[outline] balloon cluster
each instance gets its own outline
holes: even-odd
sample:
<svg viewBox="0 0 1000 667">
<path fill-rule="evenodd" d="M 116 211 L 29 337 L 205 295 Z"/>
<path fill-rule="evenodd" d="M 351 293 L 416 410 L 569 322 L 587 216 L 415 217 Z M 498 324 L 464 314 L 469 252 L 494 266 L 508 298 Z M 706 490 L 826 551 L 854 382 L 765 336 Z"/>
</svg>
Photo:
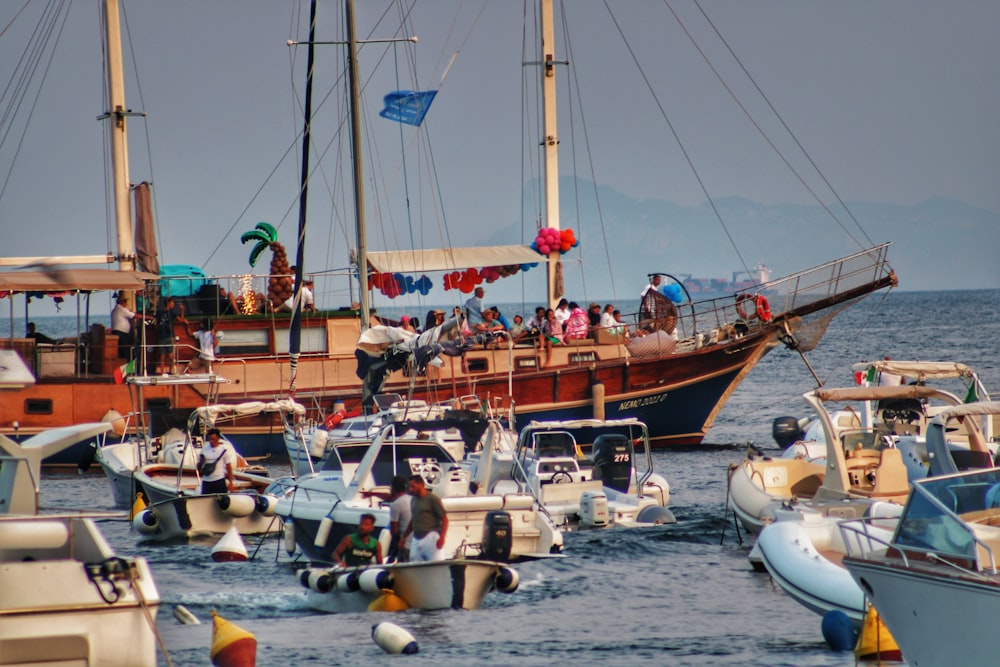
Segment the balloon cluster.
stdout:
<svg viewBox="0 0 1000 667">
<path fill-rule="evenodd" d="M 425 274 L 416 280 L 413 276 L 405 276 L 400 273 L 374 273 L 369 277 L 369 282 L 372 289 L 379 289 L 387 298 L 395 298 L 403 294 L 409 294 L 417 292 L 426 297 L 433 285 L 430 279 Z"/>
<path fill-rule="evenodd" d="M 531 245 L 532 249 L 544 255 L 548 255 L 554 251 L 559 251 L 562 255 L 580 244 L 571 228 L 560 230 L 550 227 L 539 229 L 538 234 Z"/>
<path fill-rule="evenodd" d="M 444 275 L 444 286 L 445 290 L 457 289 L 464 293 L 471 293 L 476 287 L 484 282 L 492 283 L 501 278 L 510 277 L 521 271 L 527 271 L 538 263 L 525 263 L 527 264 L 484 267 L 479 269 L 469 268 L 461 272 L 455 271 Z"/>
<path fill-rule="evenodd" d="M 666 285 L 662 288 L 662 293 L 675 304 L 680 304 L 684 302 L 685 296 L 682 287 L 676 283 L 673 283 Z"/>
</svg>

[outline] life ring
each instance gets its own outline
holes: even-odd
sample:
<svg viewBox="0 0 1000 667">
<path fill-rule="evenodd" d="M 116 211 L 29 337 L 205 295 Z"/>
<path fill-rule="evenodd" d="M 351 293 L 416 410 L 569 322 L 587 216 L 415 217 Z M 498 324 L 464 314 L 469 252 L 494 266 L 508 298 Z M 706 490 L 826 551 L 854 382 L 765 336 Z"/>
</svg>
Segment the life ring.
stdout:
<svg viewBox="0 0 1000 667">
<path fill-rule="evenodd" d="M 326 418 L 324 424 L 327 430 L 331 430 L 341 422 L 346 417 L 346 410 L 342 408 Z"/>
<path fill-rule="evenodd" d="M 768 299 L 763 295 L 757 294 L 755 300 L 756 313 L 762 322 L 770 322 L 772 315 Z"/>
<path fill-rule="evenodd" d="M 756 316 L 757 312 L 756 303 L 753 296 L 747 293 L 742 293 L 737 297 L 736 304 L 737 311 L 741 319 L 748 320 Z M 754 306 L 753 311 L 748 311 L 747 306 L 750 305 Z"/>
<path fill-rule="evenodd" d="M 765 296 L 760 294 L 754 295 L 743 293 L 738 296 L 736 303 L 737 312 L 743 320 L 749 320 L 754 318 L 758 318 L 764 322 L 770 322 L 772 315 L 769 302 Z M 747 306 L 752 305 L 753 307 L 752 312 Z"/>
</svg>

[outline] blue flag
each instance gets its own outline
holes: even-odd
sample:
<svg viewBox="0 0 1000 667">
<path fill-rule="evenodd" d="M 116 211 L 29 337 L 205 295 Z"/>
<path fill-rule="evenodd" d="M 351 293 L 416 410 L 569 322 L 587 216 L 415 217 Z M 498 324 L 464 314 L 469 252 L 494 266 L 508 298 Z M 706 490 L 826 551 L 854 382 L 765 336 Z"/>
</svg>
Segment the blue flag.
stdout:
<svg viewBox="0 0 1000 667">
<path fill-rule="evenodd" d="M 437 90 L 421 91 L 411 91 L 401 90 L 391 92 L 384 96 L 385 108 L 378 114 L 384 118 L 415 126 L 420 125 L 436 94 Z"/>
</svg>

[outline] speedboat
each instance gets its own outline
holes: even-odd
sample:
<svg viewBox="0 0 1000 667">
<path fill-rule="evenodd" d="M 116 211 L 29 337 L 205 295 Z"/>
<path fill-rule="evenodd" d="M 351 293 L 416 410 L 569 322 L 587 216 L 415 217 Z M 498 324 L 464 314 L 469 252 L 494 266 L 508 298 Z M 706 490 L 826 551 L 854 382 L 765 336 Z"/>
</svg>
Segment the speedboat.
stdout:
<svg viewBox="0 0 1000 667">
<path fill-rule="evenodd" d="M 285 521 L 286 549 L 298 547 L 311 562 L 333 564 L 332 551 L 344 536 L 355 531 L 362 513 L 374 514 L 376 528 L 389 526 L 389 488 L 393 476 L 421 474 L 429 490 L 439 496 L 448 514 L 449 526 L 443 551 L 448 556 L 466 557 L 479 556 L 499 561 L 545 556 L 562 550 L 562 534 L 529 493 L 514 491 L 508 493 L 490 492 L 487 486 L 493 459 L 489 454 L 506 431 L 497 419 L 490 419 L 475 411 L 453 411 L 441 419 L 385 423 L 376 438 L 342 442 L 331 450 L 322 469 L 314 473 L 276 481 L 266 493 L 279 497 L 274 512 Z M 468 451 L 483 449 L 482 466 L 473 470 L 454 458 L 431 432 L 452 429 L 459 431 Z"/>
<path fill-rule="evenodd" d="M 144 539 L 166 539 L 204 534 L 226 533 L 234 525 L 242 535 L 272 534 L 282 531 L 281 522 L 274 515 L 275 498 L 264 494 L 274 480 L 262 474 L 260 468 L 251 466 L 239 455 L 234 473 L 235 491 L 219 494 L 201 494 L 201 477 L 197 466 L 188 464 L 187 452 L 195 448 L 199 424 L 206 429 L 216 424 L 221 417 L 230 418 L 267 412 L 278 412 L 286 414 L 304 414 L 304 408 L 289 399 L 271 402 L 248 402 L 240 404 L 203 406 L 190 414 L 181 452 L 176 456 L 180 463 L 147 463 L 133 473 L 135 489 L 142 494 L 147 506 L 138 508 L 133 517 L 133 525 Z M 227 447 L 236 448 L 224 438 Z"/>
<path fill-rule="evenodd" d="M 901 503 L 906 499 L 911 481 L 927 477 L 929 467 L 924 435 L 929 418 L 949 406 L 963 402 L 958 396 L 946 390 L 922 385 L 898 385 L 818 389 L 802 394 L 821 424 L 825 455 L 822 461 L 799 458 L 772 458 L 751 453 L 741 463 L 730 466 L 728 473 L 728 491 L 729 503 L 740 522 L 752 533 L 758 533 L 773 520 L 776 509 L 806 503 L 819 512 L 823 506 L 841 518 L 862 516 L 867 505 L 877 500 Z M 957 457 L 990 458 L 989 450 L 970 453 L 969 439 L 958 431 L 948 434 L 949 446 Z M 877 406 L 877 417 L 873 419 L 859 417 L 869 404 Z M 830 404 L 847 406 L 836 409 Z"/>
<path fill-rule="evenodd" d="M 670 489 L 668 481 L 654 471 L 646 426 L 636 419 L 606 420 L 589 419 L 568 421 L 532 422 L 520 431 L 512 464 L 506 467 L 494 466 L 494 476 L 490 481 L 490 489 L 513 489 L 530 492 L 558 525 L 565 529 L 648 526 L 676 522 L 668 508 Z M 637 466 L 635 443 L 639 443 L 645 456 L 643 466 Z M 579 437 L 590 443 L 590 456 L 584 456 Z"/>
<path fill-rule="evenodd" d="M 315 610 L 330 613 L 342 613 L 372 611 L 396 611 L 406 609 L 478 609 L 487 594 L 493 591 L 513 593 L 519 585 L 519 575 L 510 565 L 490 560 L 472 559 L 452 559 L 432 562 L 411 562 L 343 568 L 311 568 L 299 571 L 298 575 L 300 584 L 307 588 L 306 605 Z"/>
<path fill-rule="evenodd" d="M 107 431 L 111 425 L 105 422 L 76 425 L 44 431 L 19 444 L 0 434 L 0 446 L 8 455 L 0 457 L 0 646 L 1 664 L 96 665 L 111 667 L 156 667 L 156 636 L 155 619 L 161 600 L 146 559 L 121 557 L 110 547 L 92 518 L 77 514 L 38 514 L 39 480 L 42 459 Z"/>
<path fill-rule="evenodd" d="M 899 646 L 908 665 L 995 665 L 998 645 L 991 624 L 1000 614 L 1000 573 L 996 570 L 1000 555 L 1000 469 L 993 468 L 937 477 L 916 482 L 891 539 L 872 534 L 866 521 L 843 522 L 840 527 L 849 550 L 842 563 L 874 605 Z M 939 447 L 951 422 L 1000 414 L 1000 402 L 983 402 L 953 407 L 933 418 L 928 433 L 928 448 L 936 441 Z"/>
<path fill-rule="evenodd" d="M 824 511 L 830 505 L 821 505 L 817 511 L 805 503 L 790 510 L 777 510 L 775 521 L 764 529 L 758 537 L 754 550 L 774 580 L 794 599 L 821 616 L 835 609 L 842 612 L 859 628 L 865 616 L 865 594 L 854 582 L 841 562 L 848 548 L 840 528 L 842 517 L 834 512 Z M 874 539 L 889 540 L 904 509 L 900 504 L 875 501 L 864 506 L 864 519 L 867 531 Z M 935 435 L 932 431 L 928 437 L 932 478 L 949 475 L 977 461 L 966 457 L 956 457 L 946 441 L 946 435 L 943 428 Z M 964 433 L 972 451 L 986 451 L 986 443 L 976 419 L 964 419 L 956 428 Z M 966 408 L 960 405 L 939 414 L 947 415 Z M 979 464 L 993 468 L 988 456 L 978 460 Z M 882 609 L 876 600 L 876 608 Z"/>
</svg>

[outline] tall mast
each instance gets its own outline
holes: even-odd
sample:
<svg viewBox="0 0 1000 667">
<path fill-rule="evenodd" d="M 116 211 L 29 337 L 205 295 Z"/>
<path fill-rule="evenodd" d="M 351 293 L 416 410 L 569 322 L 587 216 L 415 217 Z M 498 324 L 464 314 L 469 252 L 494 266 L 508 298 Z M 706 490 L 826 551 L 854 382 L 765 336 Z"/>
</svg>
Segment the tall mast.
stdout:
<svg viewBox="0 0 1000 667">
<path fill-rule="evenodd" d="M 120 271 L 135 271 L 135 249 L 132 228 L 126 118 L 128 114 L 125 103 L 123 64 L 118 0 L 105 0 L 105 21 L 108 88 L 108 104 L 106 115 L 111 120 L 110 137 L 114 201 L 117 236 L 117 257 Z"/>
<path fill-rule="evenodd" d="M 357 263 L 360 291 L 359 295 L 361 327 L 363 331 L 368 328 L 370 316 L 369 305 L 369 287 L 367 273 L 367 249 L 363 193 L 363 180 L 359 109 L 359 101 L 360 97 L 357 58 L 357 43 L 354 20 L 354 0 L 346 0 L 346 22 L 348 34 L 348 45 L 350 100 L 350 125 L 352 140 L 352 152 L 357 241 Z"/>
<path fill-rule="evenodd" d="M 546 208 L 545 219 L 546 226 L 560 230 L 559 207 L 559 197 L 558 142 L 556 104 L 555 49 L 553 10 L 553 0 L 541 0 L 541 17 L 542 41 L 541 45 L 542 67 L 542 94 L 543 98 L 545 203 Z M 561 295 L 556 294 L 556 272 L 560 257 L 559 247 L 555 247 L 550 253 L 547 265 L 547 299 L 550 307 L 555 307 Z"/>
<path fill-rule="evenodd" d="M 297 369 L 301 345 L 302 294 L 304 271 L 304 246 L 306 230 L 309 165 L 311 122 L 312 90 L 314 67 L 315 33 L 317 1 L 312 0 L 310 7 L 309 39 L 307 51 L 307 73 L 304 106 L 304 119 L 302 143 L 302 159 L 301 166 L 298 229 L 294 283 L 295 289 L 289 332 L 290 376 L 289 390 L 294 398 Z"/>
</svg>

